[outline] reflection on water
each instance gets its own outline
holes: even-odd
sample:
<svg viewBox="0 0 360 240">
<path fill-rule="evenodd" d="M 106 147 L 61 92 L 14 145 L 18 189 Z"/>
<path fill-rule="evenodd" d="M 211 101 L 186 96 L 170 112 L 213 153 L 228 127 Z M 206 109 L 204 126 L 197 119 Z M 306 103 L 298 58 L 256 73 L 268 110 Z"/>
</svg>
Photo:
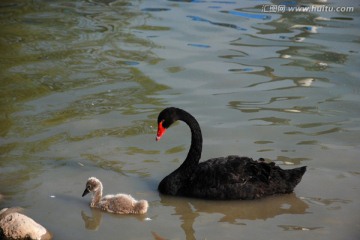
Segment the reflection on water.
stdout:
<svg viewBox="0 0 360 240">
<path fill-rule="evenodd" d="M 279 225 L 279 227 L 284 229 L 286 231 L 308 231 L 313 230 L 322 229 L 322 227 L 305 227 L 301 226 L 287 225 Z"/>
<path fill-rule="evenodd" d="M 183 219 L 191 219 L 193 220 L 202 213 L 219 213 L 225 215 L 218 221 L 236 224 L 238 219 L 249 220 L 261 219 L 265 220 L 269 218 L 273 218 L 282 214 L 305 214 L 308 206 L 305 202 L 292 193 L 287 195 L 279 196 L 275 196 L 260 200 L 252 201 L 204 201 L 196 199 L 185 199 L 166 196 L 161 196 L 161 203 L 168 206 L 173 206 L 177 215 L 183 216 Z M 194 216 L 190 218 L 189 216 Z"/>
<path fill-rule="evenodd" d="M 197 16 L 186 16 L 189 18 L 194 21 L 197 21 L 209 23 L 216 26 L 227 27 L 232 28 L 238 30 L 246 30 L 246 29 L 233 24 L 227 23 L 214 22 Z"/>
<path fill-rule="evenodd" d="M 182 198 L 165 196 L 161 196 L 161 205 L 173 207 L 176 215 L 179 215 L 182 222 L 181 226 L 187 239 L 196 239 L 194 227 L 195 220 L 205 213 L 210 214 L 221 214 L 221 218 L 217 222 L 224 222 L 239 225 L 247 225 L 241 221 L 244 220 L 264 220 L 284 214 L 305 214 L 309 206 L 294 194 L 287 194 L 289 195 L 275 196 L 254 201 L 206 201 L 195 199 Z"/>
<path fill-rule="evenodd" d="M 81 215 L 83 222 L 84 220 L 85 227 L 86 229 L 93 230 L 97 230 L 99 229 L 101 225 L 102 215 L 105 214 L 110 214 L 115 218 L 134 218 L 138 220 L 139 221 L 144 221 L 146 220 L 146 216 L 144 215 L 137 215 L 133 214 L 129 215 L 118 215 L 109 213 L 105 213 L 98 209 L 90 208 L 91 212 L 91 215 L 89 216 L 83 211 L 81 211 Z"/>
<path fill-rule="evenodd" d="M 84 222 L 86 230 L 87 229 L 92 230 L 96 230 L 98 229 L 101 222 L 102 214 L 102 212 L 98 209 L 91 208 L 91 216 L 87 216 L 85 212 L 83 211 L 81 211 L 81 216 Z"/>
<path fill-rule="evenodd" d="M 340 204 L 347 204 L 352 202 L 351 200 L 339 199 L 331 199 L 313 198 L 308 198 L 304 197 L 302 199 L 309 202 L 310 203 L 316 204 L 329 207 L 327 208 L 330 209 L 336 209 L 340 208 Z"/>
<path fill-rule="evenodd" d="M 218 239 L 223 238 L 238 239 L 240 235 L 245 239 L 285 238 L 312 239 L 355 239 L 359 234 L 358 207 L 359 193 L 359 125 L 360 121 L 359 48 L 358 34 L 360 21 L 357 2 L 297 1 L 298 5 L 340 6 L 340 4 L 356 6 L 354 12 L 289 12 L 263 13 L 264 4 L 281 4 L 280 1 L 263 2 L 255 1 L 159 1 L 96 0 L 84 1 L 35 1 L 5 0 L 0 2 L 0 112 L 0 206 L 20 205 L 24 207 L 60 239 L 115 239 L 121 230 L 124 238 L 133 239 L 155 238 L 186 239 Z M 204 136 L 204 159 L 232 154 L 239 154 L 269 159 L 281 165 L 309 165 L 309 170 L 293 194 L 265 199 L 253 202 L 215 202 L 159 196 L 156 187 L 162 177 L 176 168 L 188 149 L 188 131 L 181 127 L 172 129 L 174 138 L 168 137 L 160 147 L 154 140 L 157 115 L 161 109 L 171 105 L 183 108 L 194 114 L 201 124 Z M 143 221 L 137 218 L 106 215 L 94 209 L 89 216 L 83 211 L 79 218 L 78 191 L 83 191 L 83 181 L 92 175 L 102 177 L 111 191 L 119 190 L 143 197 L 155 203 L 149 210 L 152 221 Z M 49 195 L 69 197 L 60 201 L 59 197 L 49 200 Z M 98 231 L 83 231 L 84 222 L 86 228 Z M 68 215 L 58 210 L 67 209 Z"/>
<path fill-rule="evenodd" d="M 306 214 L 309 207 L 306 203 L 294 194 L 288 194 L 288 195 L 268 197 L 269 198 L 252 201 L 205 201 L 197 199 L 182 198 L 166 196 L 161 196 L 161 205 L 174 208 L 174 215 L 178 215 L 181 222 L 181 227 L 187 239 L 196 239 L 195 234 L 195 221 L 199 221 L 203 214 L 220 214 L 219 222 L 227 223 L 246 226 L 247 224 L 242 221 L 245 220 L 264 220 L 285 214 Z M 102 214 L 109 214 L 96 209 L 90 208 L 92 214 L 89 216 L 83 211 L 81 211 L 81 216 L 84 222 L 86 229 L 93 230 L 98 230 L 101 226 Z M 110 214 L 115 218 L 135 218 L 139 221 L 145 221 L 147 216 L 139 215 L 120 215 Z M 154 239 L 163 239 L 158 234 L 153 232 Z M 289 226 L 280 226 L 291 230 Z"/>
<path fill-rule="evenodd" d="M 59 159 L 83 157 L 92 160 L 87 153 L 64 154 L 52 154 L 58 151 L 55 147 L 65 143 L 76 145 L 95 138 L 110 136 L 132 136 L 154 131 L 148 127 L 151 121 L 142 117 L 130 125 L 125 123 L 111 126 L 103 126 L 104 119 L 114 117 L 113 112 L 121 113 L 116 117 L 121 119 L 122 115 L 133 115 L 149 112 L 148 108 L 160 104 L 161 100 L 151 96 L 168 87 L 155 83 L 135 67 L 140 62 L 155 64 L 159 59 L 151 53 L 151 42 L 138 38 L 127 30 L 126 26 L 141 13 L 131 7 L 131 3 L 122 3 L 117 1 L 77 2 L 72 3 L 60 1 L 50 3 L 1 3 L 1 11 L 5 14 L 1 29 L 1 41 L 7 45 L 1 45 L 2 61 L 1 109 L 4 115 L 0 118 L 1 126 L 0 134 L 3 138 L 1 142 L 0 152 L 8 161 L 9 167 L 2 172 L 2 177 L 18 183 L 14 186 L 22 186 L 21 182 L 25 182 L 42 171 L 42 164 L 33 159 L 48 160 L 49 156 Z M 21 189 L 11 188 L 5 183 L 2 191 L 8 194 Z M 98 161 L 99 167 L 108 166 L 106 158 L 104 162 Z M 64 147 L 70 151 L 71 147 Z"/>
</svg>

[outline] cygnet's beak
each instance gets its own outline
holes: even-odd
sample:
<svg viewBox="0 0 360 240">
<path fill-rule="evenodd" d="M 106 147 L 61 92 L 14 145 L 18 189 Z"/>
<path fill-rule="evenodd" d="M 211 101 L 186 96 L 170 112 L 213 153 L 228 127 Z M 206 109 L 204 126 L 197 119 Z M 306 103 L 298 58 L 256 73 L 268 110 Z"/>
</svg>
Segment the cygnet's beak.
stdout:
<svg viewBox="0 0 360 240">
<path fill-rule="evenodd" d="M 83 193 L 82 196 L 83 197 L 89 193 L 91 192 L 87 189 L 89 188 L 86 188 Z"/>
</svg>

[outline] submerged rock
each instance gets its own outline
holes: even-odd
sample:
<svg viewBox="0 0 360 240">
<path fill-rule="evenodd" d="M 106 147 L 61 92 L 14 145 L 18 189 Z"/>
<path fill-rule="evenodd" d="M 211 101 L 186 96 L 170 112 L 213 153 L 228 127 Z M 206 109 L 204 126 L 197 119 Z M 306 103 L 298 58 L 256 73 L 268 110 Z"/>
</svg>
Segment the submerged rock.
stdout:
<svg viewBox="0 0 360 240">
<path fill-rule="evenodd" d="M 31 240 L 47 240 L 51 239 L 51 234 L 42 226 L 30 218 L 23 214 L 19 213 L 20 208 L 5 208 L 0 211 L 0 239 L 11 240 L 24 240 L 22 239 Z"/>
</svg>

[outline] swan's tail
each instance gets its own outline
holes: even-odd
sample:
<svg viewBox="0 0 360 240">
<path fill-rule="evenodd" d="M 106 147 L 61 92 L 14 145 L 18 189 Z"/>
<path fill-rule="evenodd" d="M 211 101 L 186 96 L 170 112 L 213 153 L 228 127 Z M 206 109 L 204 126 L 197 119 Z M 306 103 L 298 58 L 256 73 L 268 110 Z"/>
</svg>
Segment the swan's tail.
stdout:
<svg viewBox="0 0 360 240">
<path fill-rule="evenodd" d="M 306 171 L 306 166 L 301 167 L 288 170 L 290 172 L 289 177 L 289 182 L 291 185 L 292 189 L 301 181 L 302 177 Z"/>
<path fill-rule="evenodd" d="M 145 214 L 147 212 L 148 208 L 148 206 L 149 206 L 147 201 L 145 200 L 139 200 L 135 205 L 134 209 L 134 213 L 139 214 Z"/>
</svg>

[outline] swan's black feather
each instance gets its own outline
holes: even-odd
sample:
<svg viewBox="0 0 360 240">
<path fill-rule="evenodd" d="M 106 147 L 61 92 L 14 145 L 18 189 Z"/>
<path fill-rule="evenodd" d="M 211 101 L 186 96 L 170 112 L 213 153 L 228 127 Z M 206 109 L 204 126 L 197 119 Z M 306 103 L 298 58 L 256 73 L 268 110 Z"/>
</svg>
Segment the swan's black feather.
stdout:
<svg viewBox="0 0 360 240">
<path fill-rule="evenodd" d="M 276 194 L 291 193 L 295 187 L 300 181 L 307 168 L 302 167 L 286 170 L 282 169 L 273 162 L 267 163 L 262 158 L 256 161 L 248 157 L 232 156 L 215 158 L 199 163 L 201 155 L 202 143 L 202 137 L 200 127 L 193 116 L 181 109 L 175 108 L 167 108 L 160 113 L 158 119 L 158 123 L 164 123 L 164 126 L 168 127 L 177 120 L 181 120 L 188 124 L 191 130 L 192 136 L 190 149 L 187 157 L 180 167 L 163 179 L 158 186 L 158 190 L 164 194 L 184 196 L 211 199 L 254 199 Z"/>
<path fill-rule="evenodd" d="M 272 163 L 268 163 L 261 161 L 255 161 L 249 157 L 229 156 L 212 159 L 199 163 L 193 171 L 189 170 L 186 177 L 178 171 L 176 171 L 165 178 L 159 185 L 159 190 L 161 193 L 175 195 L 211 199 L 254 199 L 276 194 L 291 193 L 296 185 L 300 182 L 302 175 L 306 172 L 306 167 L 302 167 L 288 170 L 284 170 Z"/>
</svg>

